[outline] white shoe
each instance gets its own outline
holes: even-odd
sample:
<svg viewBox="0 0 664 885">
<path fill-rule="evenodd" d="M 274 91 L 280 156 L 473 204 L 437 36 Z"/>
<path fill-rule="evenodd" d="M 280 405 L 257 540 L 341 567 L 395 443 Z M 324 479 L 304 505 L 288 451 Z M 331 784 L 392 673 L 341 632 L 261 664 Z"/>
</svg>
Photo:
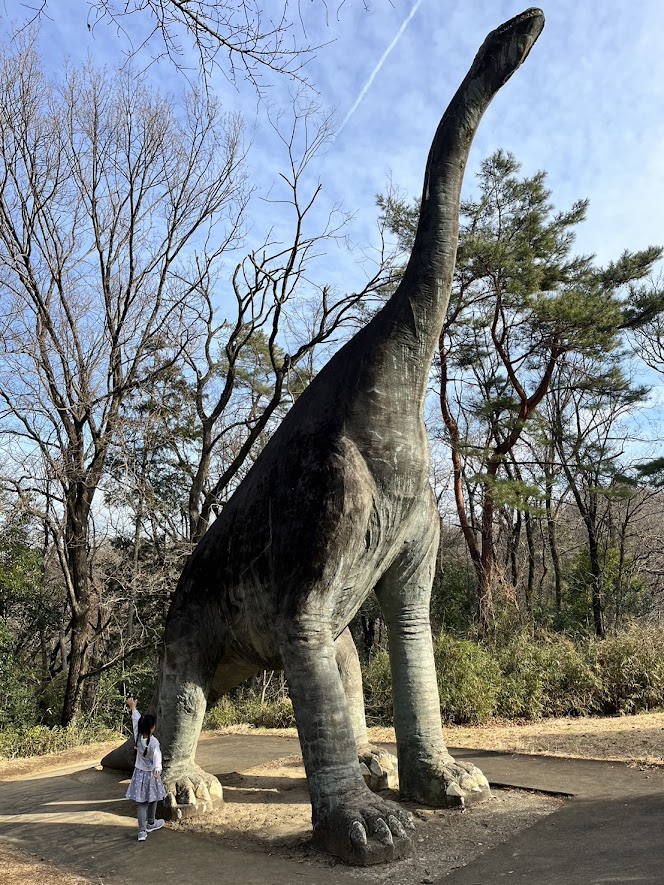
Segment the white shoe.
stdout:
<svg viewBox="0 0 664 885">
<path fill-rule="evenodd" d="M 146 828 L 148 833 L 159 829 L 163 827 L 165 823 L 165 819 L 156 819 L 152 824 L 148 823 Z"/>
<path fill-rule="evenodd" d="M 137 839 L 140 843 L 140 841 L 145 841 L 147 838 L 147 832 L 144 830 L 139 830 Z"/>
</svg>

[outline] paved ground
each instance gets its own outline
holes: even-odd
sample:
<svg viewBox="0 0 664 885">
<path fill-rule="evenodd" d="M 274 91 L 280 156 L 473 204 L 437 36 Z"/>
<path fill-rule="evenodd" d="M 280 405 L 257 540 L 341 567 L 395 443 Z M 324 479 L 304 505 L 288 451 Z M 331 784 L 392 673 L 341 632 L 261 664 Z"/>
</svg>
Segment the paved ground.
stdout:
<svg viewBox="0 0 664 885">
<path fill-rule="evenodd" d="M 575 797 L 556 812 L 441 881 L 453 885 L 494 885 L 503 881 L 533 885 L 593 885 L 601 883 L 664 883 L 664 770 L 638 770 L 617 764 L 479 752 L 465 749 L 452 751 L 482 768 L 492 784 L 563 794 Z M 133 804 L 123 799 L 126 786 L 117 775 L 88 767 L 74 766 L 0 783 L 0 838 L 54 863 L 70 866 L 95 878 L 129 885 L 138 878 L 156 882 L 169 880 L 196 883 L 239 882 L 255 885 L 294 885 L 311 882 L 311 870 L 287 859 L 248 852 L 214 845 L 203 836 L 169 830 L 164 839 L 150 839 L 141 847 L 140 866 L 137 866 Z M 297 739 L 258 735 L 230 735 L 201 742 L 197 761 L 216 775 L 242 770 L 270 760 L 298 752 Z M 315 869 L 316 885 L 358 885 L 342 866 Z"/>
<path fill-rule="evenodd" d="M 451 873 L 444 881 L 450 885 L 496 885 L 502 881 L 532 885 L 598 885 L 602 883 L 647 883 L 657 885 L 664 883 L 664 770 L 643 770 L 613 763 L 480 753 L 464 751 L 463 758 L 478 764 L 492 783 L 568 794 L 574 797 L 559 810 L 467 866 Z"/>
</svg>

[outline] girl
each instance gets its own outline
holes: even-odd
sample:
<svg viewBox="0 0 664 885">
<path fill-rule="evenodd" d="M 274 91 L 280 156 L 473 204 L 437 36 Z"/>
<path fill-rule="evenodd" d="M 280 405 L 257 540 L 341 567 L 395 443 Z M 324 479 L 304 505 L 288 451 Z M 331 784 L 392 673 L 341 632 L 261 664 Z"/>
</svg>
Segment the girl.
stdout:
<svg viewBox="0 0 664 885">
<path fill-rule="evenodd" d="M 156 718 L 150 714 L 141 715 L 137 708 L 137 701 L 130 696 L 127 700 L 127 705 L 131 711 L 133 731 L 136 748 L 136 758 L 134 771 L 125 797 L 137 802 L 138 830 L 138 841 L 146 841 L 147 833 L 164 827 L 164 819 L 155 819 L 157 801 L 162 800 L 166 795 L 160 776 L 162 768 L 162 757 L 159 742 L 154 736 Z"/>
</svg>

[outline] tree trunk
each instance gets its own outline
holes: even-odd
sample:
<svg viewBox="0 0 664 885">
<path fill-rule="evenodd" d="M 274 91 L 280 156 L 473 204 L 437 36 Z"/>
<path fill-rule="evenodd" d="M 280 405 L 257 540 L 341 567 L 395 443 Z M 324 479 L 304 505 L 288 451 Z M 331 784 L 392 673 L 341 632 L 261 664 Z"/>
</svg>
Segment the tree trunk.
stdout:
<svg viewBox="0 0 664 885">
<path fill-rule="evenodd" d="M 477 578 L 477 596 L 476 605 L 478 636 L 482 638 L 489 634 L 490 614 L 492 608 L 490 576 L 488 583 L 483 564 L 484 539 L 482 531 L 482 551 L 478 545 L 475 531 L 469 519 L 464 500 L 463 484 L 464 478 L 461 454 L 461 440 L 458 425 L 451 412 L 447 397 L 447 354 L 442 333 L 439 339 L 439 349 L 441 380 L 440 398 L 441 412 L 449 437 L 453 467 L 453 487 L 456 507 L 460 525 Z"/>
<path fill-rule="evenodd" d="M 60 625 L 59 634 L 59 643 L 60 665 L 61 670 L 63 673 L 67 672 L 68 662 L 68 652 L 66 636 L 67 628 L 65 619 L 67 614 L 66 610 L 63 614 Z"/>
<path fill-rule="evenodd" d="M 480 639 L 485 639 L 489 634 L 493 618 L 493 587 L 495 554 L 493 528 L 495 505 L 492 492 L 492 487 L 501 462 L 500 458 L 494 457 L 489 462 L 487 469 L 487 481 L 483 486 L 483 493 L 481 523 L 481 546 L 479 566 L 476 570 L 478 575 L 478 633 Z"/>
<path fill-rule="evenodd" d="M 188 540 L 194 545 L 199 542 L 207 530 L 209 524 L 210 508 L 204 515 L 202 509 L 205 492 L 205 484 L 208 478 L 211 464 L 212 450 L 212 436 L 209 419 L 205 417 L 202 421 L 201 434 L 201 452 L 196 470 L 189 490 L 188 503 Z"/>
<path fill-rule="evenodd" d="M 535 579 L 536 553 L 532 515 L 527 510 L 524 513 L 524 519 L 527 545 L 528 555 L 528 569 L 525 593 L 525 604 L 529 620 L 532 621 L 533 617 L 533 590 Z"/>
<path fill-rule="evenodd" d="M 144 499 L 143 486 L 139 485 L 138 499 L 135 516 L 132 559 L 132 571 L 127 614 L 127 639 L 131 640 L 134 632 L 134 628 L 136 612 L 136 603 L 139 593 L 139 553 L 143 523 Z M 146 458 L 144 454 L 143 463 L 143 468 L 144 476 L 147 471 Z"/>
<path fill-rule="evenodd" d="M 376 624 L 376 619 L 366 614 L 362 613 L 360 618 L 366 655 L 368 660 L 370 660 L 373 650 L 375 642 Z"/>
<path fill-rule="evenodd" d="M 478 573 L 477 596 L 477 627 L 478 637 L 481 641 L 489 636 L 493 617 L 493 594 L 492 582 L 493 578 L 492 569 L 488 574 L 483 570 Z"/>
<path fill-rule="evenodd" d="M 589 554 L 591 570 L 591 582 L 592 608 L 595 631 L 596 635 L 600 638 L 605 638 L 605 631 L 602 598 L 602 582 L 601 563 L 599 546 L 593 526 L 587 522 L 587 526 L 589 539 Z"/>
<path fill-rule="evenodd" d="M 93 629 L 91 622 L 89 578 L 88 571 L 88 526 L 89 510 L 85 494 L 78 489 L 67 504 L 66 518 L 67 524 L 65 532 L 66 544 L 66 557 L 72 596 L 70 603 L 72 612 L 70 645 L 68 663 L 68 672 L 60 724 L 66 725 L 75 719 L 80 711 L 80 707 L 83 682 Z"/>
<path fill-rule="evenodd" d="M 547 519 L 547 529 L 550 553 L 553 567 L 554 579 L 555 606 L 558 613 L 562 612 L 562 578 L 560 557 L 557 540 L 557 532 L 555 520 L 553 517 L 551 505 L 551 499 L 547 491 L 546 511 Z"/>
<path fill-rule="evenodd" d="M 82 678 L 85 668 L 91 630 L 88 615 L 88 607 L 79 605 L 77 611 L 72 615 L 71 636 L 71 642 L 67 680 L 62 710 L 61 723 L 64 727 L 75 720 L 80 711 L 80 707 L 83 684 Z"/>
<path fill-rule="evenodd" d="M 516 591 L 519 580 L 519 573 L 518 554 L 521 536 L 521 531 L 523 523 L 523 519 L 521 511 L 516 509 L 516 519 L 511 527 L 509 541 L 509 560 L 511 576 L 511 582 Z"/>
</svg>

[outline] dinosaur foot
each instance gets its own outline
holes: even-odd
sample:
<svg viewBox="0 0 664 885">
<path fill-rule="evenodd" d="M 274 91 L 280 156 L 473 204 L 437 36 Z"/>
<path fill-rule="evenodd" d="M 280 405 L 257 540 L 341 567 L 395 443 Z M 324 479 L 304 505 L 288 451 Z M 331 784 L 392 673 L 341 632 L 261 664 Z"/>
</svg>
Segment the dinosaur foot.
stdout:
<svg viewBox="0 0 664 885">
<path fill-rule="evenodd" d="M 491 796 L 489 784 L 482 771 L 471 763 L 458 762 L 447 754 L 437 763 L 431 764 L 419 769 L 415 777 L 401 776 L 401 797 L 412 800 L 424 805 L 445 808 L 461 808 L 487 800 Z"/>
<path fill-rule="evenodd" d="M 412 841 L 408 831 L 413 831 L 414 825 L 411 815 L 398 805 L 373 794 L 367 790 L 358 790 L 335 797 L 330 806 L 317 819 L 313 829 L 313 844 L 350 864 L 362 866 L 392 861 L 410 855 L 412 851 Z"/>
<path fill-rule="evenodd" d="M 398 790 L 399 784 L 397 759 L 390 753 L 374 745 L 365 745 L 358 748 L 358 757 L 363 778 L 368 787 L 375 793 L 385 789 Z"/>
<path fill-rule="evenodd" d="M 180 820 L 185 817 L 201 814 L 212 810 L 213 806 L 223 801 L 223 791 L 218 779 L 192 762 L 172 765 L 162 772 L 162 779 L 166 792 L 166 797 L 160 805 L 158 813 L 167 820 Z"/>
</svg>

